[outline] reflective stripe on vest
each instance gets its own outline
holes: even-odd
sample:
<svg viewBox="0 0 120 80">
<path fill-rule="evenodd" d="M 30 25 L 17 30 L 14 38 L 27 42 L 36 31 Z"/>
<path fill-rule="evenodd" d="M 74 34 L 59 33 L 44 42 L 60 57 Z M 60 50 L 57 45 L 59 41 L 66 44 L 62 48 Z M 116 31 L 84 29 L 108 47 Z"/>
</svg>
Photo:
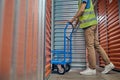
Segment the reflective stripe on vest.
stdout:
<svg viewBox="0 0 120 80">
<path fill-rule="evenodd" d="M 89 11 L 82 14 L 85 15 L 94 14 L 94 12 L 93 11 Z"/>
<path fill-rule="evenodd" d="M 80 23 L 84 23 L 89 22 L 97 19 L 95 18 L 91 18 L 93 19 L 84 20 L 80 21 Z"/>
<path fill-rule="evenodd" d="M 80 28 L 84 28 L 97 24 L 97 20 L 94 12 L 94 7 L 91 0 L 90 1 L 90 8 L 89 9 L 85 9 L 85 10 L 82 16 L 79 17 L 80 24 Z M 81 1 L 80 0 L 80 2 L 81 2 Z M 80 5 L 79 4 L 79 6 L 80 6 Z"/>
</svg>

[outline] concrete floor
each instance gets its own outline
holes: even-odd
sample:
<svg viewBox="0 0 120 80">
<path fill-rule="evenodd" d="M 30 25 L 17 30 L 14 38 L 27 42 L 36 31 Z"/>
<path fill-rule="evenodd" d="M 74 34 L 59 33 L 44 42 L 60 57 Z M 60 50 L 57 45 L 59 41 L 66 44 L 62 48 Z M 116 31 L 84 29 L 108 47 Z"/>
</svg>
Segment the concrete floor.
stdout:
<svg viewBox="0 0 120 80">
<path fill-rule="evenodd" d="M 108 74 L 101 74 L 101 70 L 102 72 L 103 68 L 98 68 L 97 71 L 97 75 L 92 76 L 88 76 L 80 75 L 79 72 L 81 70 L 74 71 L 76 70 L 72 71 L 71 71 L 63 75 L 53 74 L 51 74 L 48 80 L 120 80 L 120 72 L 112 71 Z"/>
</svg>

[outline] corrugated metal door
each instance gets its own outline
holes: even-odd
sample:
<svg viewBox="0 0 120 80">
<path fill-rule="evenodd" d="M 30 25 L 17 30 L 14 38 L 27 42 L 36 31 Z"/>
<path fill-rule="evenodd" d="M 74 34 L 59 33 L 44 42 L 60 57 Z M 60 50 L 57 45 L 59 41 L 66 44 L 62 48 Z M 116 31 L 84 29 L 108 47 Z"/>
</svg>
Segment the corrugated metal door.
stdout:
<svg viewBox="0 0 120 80">
<path fill-rule="evenodd" d="M 46 67 L 45 71 L 46 73 L 45 75 L 47 78 L 50 73 L 51 71 L 51 62 L 50 64 L 51 56 L 51 3 L 52 5 L 51 0 L 46 0 L 46 65 L 45 69 Z"/>
<path fill-rule="evenodd" d="M 119 9 L 119 3 L 118 1 L 120 0 L 99 0 L 98 3 L 98 16 L 99 26 L 98 24 L 99 32 L 99 38 L 100 42 L 104 49 L 105 49 L 110 59 L 114 64 L 116 66 L 115 68 L 116 70 L 120 70 L 120 62 L 119 64 L 120 60 L 119 58 L 120 56 L 120 34 L 119 36 L 120 32 L 120 19 L 119 14 L 120 16 Z M 104 66 L 104 64 L 102 60 L 100 58 L 100 66 Z M 104 22 L 106 27 L 105 29 L 100 26 L 103 26 Z M 106 44 L 107 42 L 107 44 L 106 48 L 103 46 Z M 101 43 L 101 42 L 105 42 L 103 43 Z M 103 7 L 104 6 L 106 7 Z M 102 36 L 103 35 L 105 36 Z M 103 38 L 105 39 L 102 39 Z"/>
<path fill-rule="evenodd" d="M 104 0 L 99 0 L 98 3 L 98 8 L 97 6 L 98 12 L 98 31 L 99 35 L 98 33 L 99 37 L 99 41 L 101 45 L 104 49 L 106 52 L 107 54 L 108 52 L 108 42 L 107 29 L 107 23 L 106 10 L 106 3 L 105 5 L 106 1 Z M 103 65 L 104 63 L 101 57 L 100 58 L 100 65 Z"/>
<path fill-rule="evenodd" d="M 111 0 L 113 1 L 109 0 L 105 0 L 107 1 L 106 6 L 107 4 L 107 21 L 108 25 L 107 23 L 108 27 L 108 39 L 109 53 L 110 60 L 113 62 L 116 67 L 116 69 L 119 69 L 120 71 L 120 20 L 119 13 L 120 15 L 119 10 L 119 6 L 118 1 L 120 0 L 113 0 L 115 1 Z"/>
<path fill-rule="evenodd" d="M 52 49 L 63 49 L 63 33 L 66 22 L 72 18 L 75 14 L 76 10 L 77 12 L 78 6 L 78 0 L 53 0 L 53 5 L 52 10 L 53 14 L 52 19 L 52 33 L 53 31 L 52 36 Z M 85 68 L 86 64 L 86 57 L 85 52 L 86 54 L 85 50 L 86 52 L 85 45 L 84 34 L 82 29 L 78 29 L 76 33 L 73 34 L 73 44 L 72 48 L 73 46 L 72 56 L 73 58 L 71 66 L 72 66 L 72 69 L 81 69 Z"/>
</svg>

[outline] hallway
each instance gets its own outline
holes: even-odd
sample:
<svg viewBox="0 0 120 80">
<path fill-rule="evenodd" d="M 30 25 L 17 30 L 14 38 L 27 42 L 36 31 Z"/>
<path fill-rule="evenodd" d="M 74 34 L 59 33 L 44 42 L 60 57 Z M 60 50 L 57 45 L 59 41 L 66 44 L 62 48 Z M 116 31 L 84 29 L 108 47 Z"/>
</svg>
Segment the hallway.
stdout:
<svg viewBox="0 0 120 80">
<path fill-rule="evenodd" d="M 115 71 L 111 71 L 110 73 L 105 75 L 100 73 L 103 69 L 104 68 L 98 68 L 97 71 L 97 75 L 95 76 L 89 76 L 81 75 L 80 76 L 79 71 L 73 71 L 69 72 L 64 75 L 52 74 L 50 76 L 48 80 L 120 80 L 120 73 Z"/>
<path fill-rule="evenodd" d="M 72 32 L 73 28 L 73 27 L 69 25 L 69 26 L 70 27 L 65 30 L 66 25 L 73 17 L 78 10 L 79 8 L 79 0 L 0 0 L 0 80 L 120 80 L 120 0 L 88 0 L 94 3 L 94 10 L 87 12 L 86 15 L 90 14 L 91 16 L 90 17 L 94 15 L 94 11 L 95 11 L 96 17 L 98 21 L 97 29 L 99 42 L 107 54 L 110 59 L 110 60 L 115 66 L 115 70 L 117 71 L 111 71 L 110 74 L 105 75 L 100 73 L 100 72 L 104 69 L 99 67 L 97 73 L 97 75 L 93 76 L 84 76 L 79 74 L 80 70 L 82 70 L 86 68 L 86 63 L 87 65 L 88 59 L 87 50 L 85 40 L 84 29 L 79 28 L 81 24 L 78 24 L 74 30 L 75 30 L 71 36 L 72 36 L 71 41 L 70 38 L 70 33 Z M 52 71 L 52 61 L 58 60 L 63 63 L 63 59 L 67 61 L 71 61 L 71 70 L 77 70 L 75 71 L 71 71 L 63 75 L 60 75 L 51 73 Z M 97 62 L 98 66 L 105 67 L 104 62 L 100 55 L 97 55 Z M 55 54 L 51 51 L 56 50 Z M 88 19 L 88 22 L 91 20 L 93 19 Z M 86 22 L 87 20 L 83 20 L 83 22 Z M 66 54 L 70 53 L 70 55 Z M 73 25 L 75 24 L 74 22 Z"/>
</svg>

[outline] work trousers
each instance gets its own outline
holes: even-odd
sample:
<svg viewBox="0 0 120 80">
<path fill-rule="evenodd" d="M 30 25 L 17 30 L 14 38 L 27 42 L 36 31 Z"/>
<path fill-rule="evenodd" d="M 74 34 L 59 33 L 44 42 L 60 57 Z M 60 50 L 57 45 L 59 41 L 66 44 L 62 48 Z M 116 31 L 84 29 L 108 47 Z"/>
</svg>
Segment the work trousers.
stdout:
<svg viewBox="0 0 120 80">
<path fill-rule="evenodd" d="M 99 43 L 97 35 L 96 25 L 89 27 L 85 29 L 84 28 L 85 40 L 86 46 L 88 53 L 88 64 L 90 68 L 95 69 L 96 67 L 96 56 L 95 51 L 96 49 L 97 54 L 98 52 L 104 61 L 106 63 L 104 64 L 109 64 L 110 62 L 110 60 L 107 55 L 105 51 L 101 46 Z"/>
</svg>

